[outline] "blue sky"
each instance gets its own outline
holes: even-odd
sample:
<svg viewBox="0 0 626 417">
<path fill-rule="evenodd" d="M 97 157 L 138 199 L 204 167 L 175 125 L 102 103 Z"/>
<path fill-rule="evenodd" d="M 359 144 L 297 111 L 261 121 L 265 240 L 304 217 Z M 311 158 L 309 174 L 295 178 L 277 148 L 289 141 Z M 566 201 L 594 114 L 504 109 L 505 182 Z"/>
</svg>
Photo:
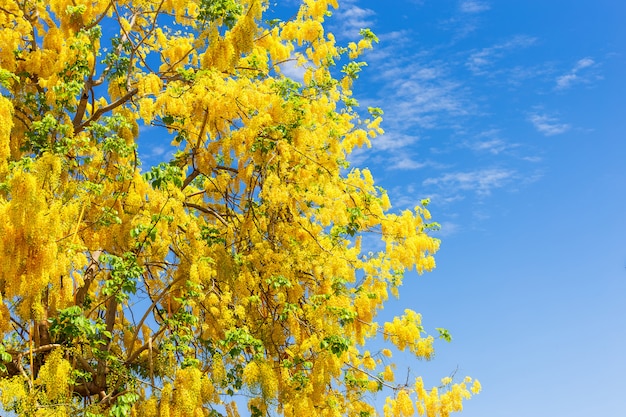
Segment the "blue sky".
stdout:
<svg viewBox="0 0 626 417">
<path fill-rule="evenodd" d="M 344 0 L 328 24 L 343 42 L 355 37 L 360 27 L 371 27 L 381 41 L 365 58 L 369 64 L 359 79 L 355 94 L 363 106 L 377 106 L 385 109 L 385 135 L 375 140 L 372 149 L 355 154 L 352 163 L 370 168 L 381 185 L 388 189 L 396 209 L 413 207 L 421 198 L 430 197 L 433 218 L 441 223 L 442 248 L 437 257 L 437 271 L 421 276 L 408 275 L 399 300 L 388 305 L 391 313 L 409 307 L 423 313 L 426 328 L 447 327 L 454 337 L 453 344 L 440 343 L 436 359 L 429 363 L 410 364 L 412 377 L 420 373 L 435 380 L 458 369 L 457 375 L 480 378 L 484 391 L 465 405 L 464 417 L 528 417 L 622 415 L 626 406 L 626 326 L 626 95 L 626 3 L 613 0 L 546 1 L 410 0 L 381 1 Z"/>
<path fill-rule="evenodd" d="M 454 339 L 451 344 L 440 342 L 433 362 L 399 362 L 397 376 L 403 376 L 402 366 L 410 367 L 411 377 L 422 375 L 432 384 L 456 370 L 458 376 L 470 375 L 482 381 L 483 393 L 466 403 L 463 417 L 581 417 L 624 414 L 626 402 L 626 204 L 626 4 L 615 0 L 510 0 L 506 1 L 470 0 L 339 0 L 341 6 L 328 21 L 328 27 L 342 43 L 357 39 L 359 28 L 372 28 L 381 42 L 363 58 L 368 62 L 354 91 L 362 106 L 383 107 L 385 135 L 374 140 L 372 149 L 355 152 L 351 164 L 370 168 L 378 182 L 388 190 L 395 209 L 413 208 L 422 198 L 431 198 L 431 214 L 442 226 L 436 271 L 420 276 L 408 274 L 399 300 L 390 302 L 384 315 L 401 313 L 407 307 L 423 313 L 425 328 L 448 327 Z M 167 147 L 140 148 L 145 162 L 166 158 Z M 289 17 L 298 1 L 286 0 L 272 7 Z M 284 72 L 298 78 L 298 69 L 284 67 Z"/>
</svg>

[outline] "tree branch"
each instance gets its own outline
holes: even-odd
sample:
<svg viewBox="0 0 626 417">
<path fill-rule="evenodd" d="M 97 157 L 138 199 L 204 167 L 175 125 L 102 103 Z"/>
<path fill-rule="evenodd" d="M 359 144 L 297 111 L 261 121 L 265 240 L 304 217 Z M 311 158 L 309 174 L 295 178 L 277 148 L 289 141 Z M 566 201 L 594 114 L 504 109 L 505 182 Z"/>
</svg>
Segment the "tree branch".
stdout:
<svg viewBox="0 0 626 417">
<path fill-rule="evenodd" d="M 209 207 L 201 206 L 197 204 L 185 202 L 182 204 L 186 207 L 192 208 L 202 212 L 208 214 L 215 216 L 224 226 L 227 226 L 227 221 L 215 210 Z"/>
<path fill-rule="evenodd" d="M 194 169 L 185 179 L 181 188 L 181 190 L 184 190 L 200 173 L 200 171 L 195 168 Z"/>
<path fill-rule="evenodd" d="M 104 107 L 100 108 L 87 120 L 83 123 L 79 124 L 79 126 L 74 128 L 74 135 L 78 134 L 91 124 L 96 121 L 104 114 L 118 107 L 126 102 L 132 98 L 138 92 L 138 88 L 133 88 L 124 95 L 114 102 Z"/>
</svg>

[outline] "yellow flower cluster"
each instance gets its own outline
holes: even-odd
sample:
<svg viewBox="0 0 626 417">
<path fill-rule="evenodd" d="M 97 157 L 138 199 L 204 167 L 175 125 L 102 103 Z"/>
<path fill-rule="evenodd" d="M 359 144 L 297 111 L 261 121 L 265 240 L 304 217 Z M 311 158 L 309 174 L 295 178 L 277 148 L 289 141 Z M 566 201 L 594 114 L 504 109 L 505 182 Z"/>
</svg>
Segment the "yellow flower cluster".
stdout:
<svg viewBox="0 0 626 417">
<path fill-rule="evenodd" d="M 387 398 L 386 403 L 384 407 L 384 413 L 385 417 L 405 417 L 413 416 L 415 412 L 414 406 L 409 394 L 406 390 L 401 390 L 397 393 L 395 398 Z"/>
<path fill-rule="evenodd" d="M 417 411 L 420 416 L 435 417 L 448 417 L 451 413 L 462 411 L 463 407 L 463 400 L 471 398 L 472 394 L 478 394 L 481 390 L 480 381 L 467 377 L 460 383 L 452 383 L 451 378 L 447 377 L 442 379 L 442 385 L 444 392 L 440 393 L 438 388 L 432 388 L 429 393 L 424 387 L 422 378 L 418 377 L 415 383 L 415 392 L 417 396 Z M 472 384 L 470 388 L 468 390 L 468 384 Z"/>
<path fill-rule="evenodd" d="M 32 415 L 74 415 L 86 399 L 94 413 L 112 413 L 113 401 L 123 389 L 139 398 L 131 404 L 115 404 L 137 417 L 205 416 L 212 408 L 233 417 L 239 415 L 233 395 L 249 395 L 249 413 L 332 416 L 375 414 L 368 396 L 383 386 L 395 388 L 384 408 L 385 415 L 443 415 L 461 409 L 461 401 L 480 390 L 480 383 L 443 381 L 443 391 L 395 386 L 391 349 L 371 354 L 369 343 L 382 333 L 387 344 L 426 360 L 433 357 L 433 337 L 425 335 L 419 314 L 411 310 L 381 326 L 376 319 L 390 293 L 397 295 L 405 270 L 431 271 L 439 242 L 427 234 L 429 214 L 425 208 L 393 213 L 388 195 L 377 186 L 370 170 L 349 167 L 349 153 L 383 133 L 381 116 L 362 121 L 350 105 L 352 78 L 336 79 L 333 61 L 354 60 L 373 43 L 371 36 L 341 48 L 332 34 L 325 32 L 324 21 L 336 0 L 304 0 L 296 16 L 285 22 L 264 24 L 269 4 L 263 1 L 135 0 L 108 2 L 55 0 L 24 5 L 0 0 L 0 63 L 3 88 L 0 100 L 0 279 L 0 331 L 7 339 L 15 335 L 10 320 L 33 330 L 14 352 L 36 351 L 32 366 L 24 360 L 18 376 L 0 377 L 0 399 L 7 408 L 27 410 Z M 161 127 L 172 135 L 171 163 L 139 170 L 136 138 Z M 97 25 L 118 30 L 112 52 L 101 49 Z M 280 74 L 287 60 L 304 69 L 303 85 Z M 48 351 L 55 337 L 70 349 Z M 384 249 L 368 253 L 373 241 Z"/>
<path fill-rule="evenodd" d="M 409 309 L 407 309 L 402 317 L 395 317 L 392 322 L 388 322 L 384 324 L 384 336 L 386 340 L 390 340 L 396 347 L 402 351 L 408 347 L 410 351 L 420 358 L 427 359 L 431 359 L 434 353 L 433 343 L 434 339 L 432 336 L 422 337 L 421 315 Z"/>
<path fill-rule="evenodd" d="M 80 257 L 73 261 L 70 256 L 69 239 L 79 217 L 79 201 L 64 202 L 53 199 L 55 190 L 60 186 L 62 166 L 58 157 L 47 153 L 35 162 L 30 172 L 15 171 L 7 183 L 13 195 L 21 197 L 7 200 L 0 197 L 0 221 L 3 225 L 3 232 L 0 238 L 0 252 L 5 260 L 0 267 L 0 276 L 4 277 L 5 283 L 4 295 L 9 298 L 22 297 L 19 309 L 21 317 L 42 319 L 47 316 L 42 305 L 42 291 L 50 286 L 53 290 L 49 295 L 49 303 L 55 310 L 66 306 L 72 301 L 73 282 L 70 272 L 73 268 L 79 268 L 84 265 Z M 59 241 L 64 238 L 63 245 L 59 246 Z"/>
<path fill-rule="evenodd" d="M 0 125 L 0 175 L 4 175 L 8 167 L 7 162 L 11 154 L 11 148 L 10 144 L 11 142 L 10 135 L 13 124 L 13 107 L 10 101 L 4 97 L 0 97 L 0 119 L 2 122 Z"/>
<path fill-rule="evenodd" d="M 40 369 L 37 379 L 35 383 L 42 386 L 46 394 L 47 400 L 54 402 L 60 402 L 67 399 L 69 392 L 70 375 L 72 370 L 72 366 L 67 360 L 63 358 L 63 349 L 57 348 L 50 353 L 47 357 L 46 363 Z"/>
</svg>

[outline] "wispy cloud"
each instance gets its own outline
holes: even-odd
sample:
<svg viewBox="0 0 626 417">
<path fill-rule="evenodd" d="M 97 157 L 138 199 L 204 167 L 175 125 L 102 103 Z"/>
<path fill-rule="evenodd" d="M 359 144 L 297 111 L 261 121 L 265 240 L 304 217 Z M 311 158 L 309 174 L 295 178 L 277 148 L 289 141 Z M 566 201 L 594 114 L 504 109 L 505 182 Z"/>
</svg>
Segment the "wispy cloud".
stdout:
<svg viewBox="0 0 626 417">
<path fill-rule="evenodd" d="M 293 57 L 293 59 L 285 61 L 280 65 L 281 72 L 286 76 L 297 82 L 303 83 L 304 76 L 306 69 L 304 66 L 297 64 L 297 59 Z"/>
<path fill-rule="evenodd" d="M 440 223 L 440 229 L 432 234 L 435 236 L 442 237 L 447 237 L 455 234 L 461 231 L 461 226 L 457 223 L 449 221 L 445 221 Z"/>
<path fill-rule="evenodd" d="M 392 170 L 415 170 L 423 168 L 429 164 L 423 162 L 419 162 L 415 160 L 411 157 L 407 155 L 402 155 L 395 157 L 391 158 L 390 163 L 387 169 Z"/>
<path fill-rule="evenodd" d="M 528 47 L 532 45 L 536 42 L 536 38 L 524 35 L 518 35 L 509 40 L 480 50 L 472 53 L 469 57 L 466 63 L 467 68 L 476 75 L 483 75 L 489 73 L 489 69 L 494 63 L 496 61 L 500 59 L 508 52 L 514 50 Z"/>
<path fill-rule="evenodd" d="M 404 45 L 412 42 L 411 36 L 411 32 L 405 29 L 403 30 L 399 30 L 378 34 L 377 35 L 381 44 L 390 44 L 392 43 L 397 45 L 400 44 Z M 382 50 L 376 46 L 374 52 L 378 52 Z"/>
<path fill-rule="evenodd" d="M 580 59 L 571 70 L 567 73 L 557 77 L 556 82 L 556 90 L 562 90 L 566 89 L 570 87 L 574 84 L 589 81 L 584 76 L 579 73 L 583 70 L 595 66 L 596 64 L 594 60 L 590 58 L 586 57 L 587 58 Z"/>
<path fill-rule="evenodd" d="M 418 205 L 421 200 L 427 197 L 422 194 L 422 190 L 414 184 L 411 183 L 407 184 L 394 186 L 387 190 L 390 198 L 393 209 L 398 211 L 406 209 L 411 209 Z"/>
<path fill-rule="evenodd" d="M 532 163 L 538 163 L 543 161 L 543 158 L 539 156 L 525 156 L 527 157 L 523 157 L 522 160 Z"/>
<path fill-rule="evenodd" d="M 472 0 L 465 0 L 460 3 L 459 8 L 462 13 L 468 13 L 472 14 L 475 13 L 479 13 L 491 9 L 488 3 L 482 1 Z"/>
<path fill-rule="evenodd" d="M 484 152 L 492 154 L 497 155 L 509 148 L 509 145 L 501 139 L 489 139 L 487 140 L 482 140 L 475 142 L 469 144 L 468 147 L 473 150 L 479 152 Z"/>
<path fill-rule="evenodd" d="M 538 79 L 542 80 L 551 77 L 553 73 L 550 63 L 545 62 L 528 65 L 528 61 L 524 61 L 523 64 L 507 68 L 502 68 L 499 70 L 495 70 L 492 68 L 491 74 L 497 75 L 505 84 L 516 88 L 521 86 L 530 81 Z"/>
<path fill-rule="evenodd" d="M 375 22 L 374 17 L 376 13 L 370 9 L 360 7 L 356 5 L 357 1 L 353 0 L 348 0 L 341 3 L 339 9 L 334 12 L 334 16 L 338 18 L 335 20 L 336 26 L 333 25 L 334 33 L 342 37 L 351 39 L 355 39 L 359 37 L 359 31 L 364 28 L 369 28 L 373 26 Z"/>
<path fill-rule="evenodd" d="M 420 65 L 418 58 L 407 62 L 401 58 L 388 57 L 387 61 L 379 64 L 380 71 L 377 76 L 383 84 L 382 97 L 387 102 L 385 108 L 390 116 L 385 119 L 385 124 L 395 129 L 409 130 L 413 127 L 432 128 L 450 122 L 454 117 L 467 114 L 472 107 L 466 96 L 462 83 L 451 78 L 444 64 L 433 63 L 426 65 Z"/>
<path fill-rule="evenodd" d="M 166 147 L 162 145 L 155 145 L 153 140 L 150 138 L 161 133 L 154 133 L 158 128 L 155 126 L 140 125 L 139 130 L 139 136 L 138 140 L 140 143 L 138 156 L 142 163 L 144 170 L 161 162 L 171 160 L 173 159 L 174 153 L 171 147 Z M 147 141 L 150 141 L 149 145 L 146 145 Z"/>
<path fill-rule="evenodd" d="M 419 139 L 418 135 L 413 134 L 403 133 L 396 131 L 390 131 L 392 132 L 387 132 L 383 135 L 379 137 L 372 139 L 372 146 L 375 150 L 380 151 L 391 151 L 400 149 L 408 147 L 416 143 Z"/>
<path fill-rule="evenodd" d="M 368 51 L 365 57 L 370 66 L 363 71 L 363 78 L 370 88 L 367 97 L 360 97 L 361 109 L 370 106 L 383 108 L 385 112 L 383 126 L 385 134 L 372 140 L 372 152 L 362 153 L 358 150 L 351 157 L 350 162 L 376 168 L 383 184 L 389 179 L 404 184 L 398 189 L 390 189 L 394 209 L 412 207 L 423 198 L 430 196 L 441 207 L 453 211 L 460 205 L 482 204 L 489 195 L 524 185 L 526 174 L 522 175 L 530 163 L 522 158 L 528 149 L 523 144 L 513 142 L 510 134 L 494 116 L 494 110 L 485 105 L 492 95 L 497 97 L 500 91 L 483 88 L 485 79 L 467 76 L 468 69 L 476 73 L 490 73 L 489 82 L 508 79 L 508 72 L 526 70 L 530 73 L 517 77 L 519 83 L 536 76 L 535 68 L 528 68 L 529 61 L 512 62 L 511 55 L 534 44 L 535 38 L 523 35 L 509 37 L 487 47 L 462 52 L 455 39 L 426 48 L 416 41 L 416 32 L 411 28 L 378 34 L 381 41 L 373 51 Z M 469 22 L 479 23 L 490 6 L 491 0 L 456 0 L 452 5 L 457 27 Z M 376 16 L 359 6 L 364 3 L 351 1 L 344 7 L 346 28 L 353 30 L 373 23 Z M 444 234 L 458 231 L 451 222 Z M 550 83 L 554 78 L 554 71 L 548 76 L 543 75 Z M 535 114 L 541 115 L 542 108 L 531 108 Z M 337 20 L 337 24 L 344 24 L 344 20 Z M 454 27 L 442 29 L 457 31 Z M 520 117 L 530 117 L 527 112 Z"/>
<path fill-rule="evenodd" d="M 466 191 L 472 191 L 482 196 L 489 195 L 493 189 L 502 187 L 510 181 L 511 181 L 515 174 L 513 170 L 495 168 L 483 169 L 477 171 L 448 173 L 436 178 L 429 178 L 423 181 L 423 185 L 428 186 L 436 186 L 446 190 L 446 192 L 451 193 Z"/>
<path fill-rule="evenodd" d="M 505 151 L 518 146 L 515 144 L 511 144 L 501 138 L 501 133 L 499 129 L 490 129 L 481 132 L 473 137 L 474 138 L 465 142 L 463 146 L 470 149 L 475 152 L 480 153 L 487 153 L 495 156 L 500 154 Z"/>
<path fill-rule="evenodd" d="M 451 40 L 453 44 L 477 30 L 481 26 L 482 17 L 481 13 L 490 9 L 490 5 L 487 1 L 479 0 L 459 0 L 455 9 L 451 16 L 438 22 L 441 29 L 453 32 L 453 37 Z"/>
<path fill-rule="evenodd" d="M 554 117 L 544 114 L 532 113 L 528 119 L 538 131 L 546 136 L 552 136 L 564 133 L 568 131 L 571 127 L 569 124 L 560 122 L 559 120 Z"/>
</svg>

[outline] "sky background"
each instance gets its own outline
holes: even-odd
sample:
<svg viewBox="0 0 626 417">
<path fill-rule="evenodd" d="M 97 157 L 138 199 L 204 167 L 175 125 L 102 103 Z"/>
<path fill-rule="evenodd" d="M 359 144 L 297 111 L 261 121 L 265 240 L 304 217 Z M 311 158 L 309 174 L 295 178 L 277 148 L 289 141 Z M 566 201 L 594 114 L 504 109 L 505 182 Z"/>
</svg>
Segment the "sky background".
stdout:
<svg viewBox="0 0 626 417">
<path fill-rule="evenodd" d="M 416 363 L 398 354 L 397 378 L 424 376 L 427 383 L 437 386 L 440 378 L 455 372 L 459 380 L 467 374 L 480 380 L 484 391 L 466 403 L 463 417 L 555 417 L 621 416 L 626 408 L 626 145 L 626 2 L 615 0 L 420 0 L 339 0 L 340 7 L 326 23 L 341 44 L 358 38 L 359 28 L 371 28 L 381 42 L 363 57 L 368 63 L 354 88 L 362 107 L 382 107 L 386 134 L 374 140 L 372 148 L 356 152 L 351 159 L 353 166 L 369 167 L 378 183 L 388 190 L 395 210 L 413 208 L 422 198 L 430 198 L 432 218 L 442 225 L 436 271 L 419 277 L 414 272 L 407 275 L 398 300 L 391 301 L 383 313 L 384 319 L 410 308 L 423 314 L 425 328 L 436 334 L 435 327 L 449 328 L 453 343 L 438 342 L 435 360 Z M 141 147 L 143 161 L 163 160 L 167 147 Z M 270 8 L 286 17 L 293 15 L 297 0 L 279 0 Z M 302 75 L 297 69 L 285 67 L 284 72 L 296 78 Z"/>
<path fill-rule="evenodd" d="M 395 209 L 413 208 L 422 198 L 430 197 L 432 217 L 442 225 L 436 271 L 424 275 L 408 274 L 399 299 L 389 304 L 386 313 L 400 313 L 406 306 L 423 314 L 425 328 L 448 327 L 454 339 L 450 345 L 440 341 L 434 361 L 409 364 L 412 378 L 422 374 L 433 383 L 458 369 L 457 376 L 471 375 L 482 382 L 483 392 L 466 403 L 463 417 L 528 417 L 624 415 L 626 408 L 626 145 L 623 137 L 626 132 L 626 3 L 615 0 L 514 0 L 500 1 L 456 0 L 390 1 L 344 0 L 329 22 L 329 29 L 345 42 L 358 36 L 358 28 L 369 27 L 380 37 L 380 43 L 364 57 L 368 64 L 354 90 L 362 106 L 383 107 L 385 135 L 373 141 L 372 149 L 356 153 L 352 164 L 370 167 L 380 185 L 388 189 Z"/>
</svg>

